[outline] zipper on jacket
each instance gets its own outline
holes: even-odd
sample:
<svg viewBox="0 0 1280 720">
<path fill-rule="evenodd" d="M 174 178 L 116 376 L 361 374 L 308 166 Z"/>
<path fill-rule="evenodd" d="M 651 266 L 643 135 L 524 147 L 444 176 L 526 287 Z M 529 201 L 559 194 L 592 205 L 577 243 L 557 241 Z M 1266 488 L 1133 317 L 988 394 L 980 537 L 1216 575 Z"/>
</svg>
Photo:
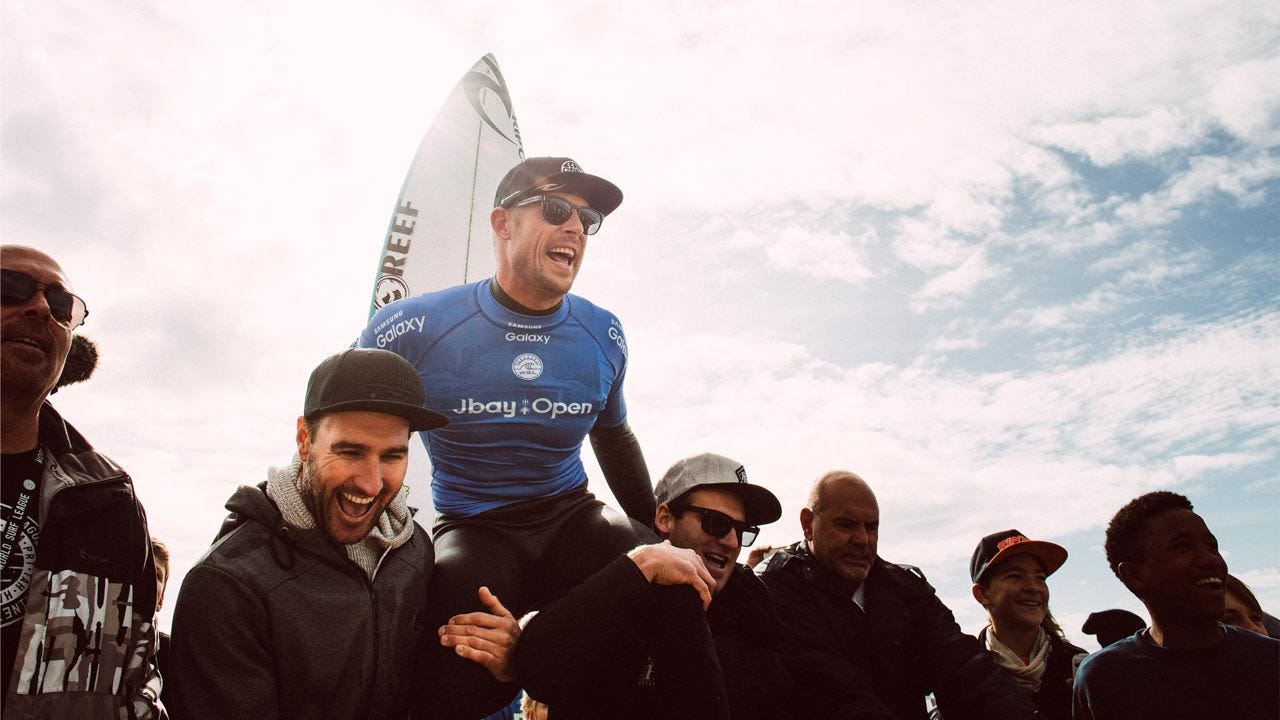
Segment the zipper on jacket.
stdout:
<svg viewBox="0 0 1280 720">
<path fill-rule="evenodd" d="M 374 644 L 373 663 L 373 672 L 371 678 L 366 717 L 370 717 L 373 710 L 376 696 L 378 692 L 379 662 L 382 650 L 381 633 L 380 628 L 377 596 L 376 591 L 372 583 L 362 570 L 370 597 L 371 614 L 373 627 L 373 640 Z M 393 701 L 396 699 L 393 695 L 389 700 Z"/>
</svg>

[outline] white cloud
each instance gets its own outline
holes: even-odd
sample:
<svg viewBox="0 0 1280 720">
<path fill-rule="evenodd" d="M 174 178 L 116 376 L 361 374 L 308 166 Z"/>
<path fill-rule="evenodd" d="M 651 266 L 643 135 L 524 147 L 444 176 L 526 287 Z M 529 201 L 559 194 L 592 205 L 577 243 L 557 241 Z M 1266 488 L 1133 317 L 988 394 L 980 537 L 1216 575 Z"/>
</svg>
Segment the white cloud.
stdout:
<svg viewBox="0 0 1280 720">
<path fill-rule="evenodd" d="M 945 307 L 953 305 L 972 293 L 985 282 L 1001 275 L 1004 271 L 1001 267 L 991 264 L 984 249 L 977 249 L 956 267 L 929 280 L 925 285 L 914 297 L 911 304 L 914 311 L 923 312 L 940 307 Z"/>
<path fill-rule="evenodd" d="M 765 254 L 771 266 L 782 271 L 802 273 L 820 279 L 831 279 L 851 283 L 868 280 L 876 276 L 869 267 L 862 248 L 876 239 L 876 232 L 870 229 L 858 236 L 851 236 L 845 233 L 812 232 L 795 226 L 788 226 L 769 241 Z"/>
<path fill-rule="evenodd" d="M 953 267 L 961 263 L 971 251 L 968 244 L 950 236 L 945 228 L 937 224 L 905 216 L 898 221 L 892 244 L 893 250 L 899 258 L 910 265 L 920 269 L 931 270 L 947 267 Z"/>
<path fill-rule="evenodd" d="M 1206 454 L 1185 455 L 1173 458 L 1172 463 L 1173 471 L 1184 481 L 1194 480 L 1199 476 L 1219 470 L 1228 470 L 1252 466 L 1266 461 L 1272 457 L 1271 453 L 1260 452 L 1248 453 L 1240 453 L 1236 452 L 1212 455 Z"/>
<path fill-rule="evenodd" d="M 1276 566 L 1262 568 L 1235 573 L 1243 582 L 1256 592 L 1263 590 L 1273 591 L 1280 590 L 1280 567 Z"/>
<path fill-rule="evenodd" d="M 1117 218 L 1137 228 L 1164 225 L 1176 220 L 1186 207 L 1209 197 L 1216 192 L 1228 195 L 1244 206 L 1257 205 L 1265 196 L 1261 185 L 1280 176 L 1280 158 L 1265 154 L 1252 157 L 1234 158 L 1204 156 L 1193 158 L 1187 170 L 1175 176 L 1157 191 L 1145 194 L 1135 201 L 1121 205 L 1114 211 Z"/>
<path fill-rule="evenodd" d="M 1094 165 L 1105 166 L 1136 158 L 1151 158 L 1173 150 L 1183 149 L 1193 146 L 1203 138 L 1205 131 L 1203 120 L 1166 107 L 1157 107 L 1141 116 L 1110 116 L 1033 129 L 1030 134 L 1030 139 L 1087 157 Z"/>
<path fill-rule="evenodd" d="M 1275 78 L 1280 76 L 1280 55 L 1274 55 L 1265 59 L 1251 60 L 1227 68 L 1210 94 L 1210 105 L 1218 120 L 1235 135 L 1241 137 L 1255 137 L 1262 133 L 1261 142 L 1274 143 L 1277 139 L 1277 115 L 1280 111 L 1280 97 L 1275 90 Z"/>
</svg>

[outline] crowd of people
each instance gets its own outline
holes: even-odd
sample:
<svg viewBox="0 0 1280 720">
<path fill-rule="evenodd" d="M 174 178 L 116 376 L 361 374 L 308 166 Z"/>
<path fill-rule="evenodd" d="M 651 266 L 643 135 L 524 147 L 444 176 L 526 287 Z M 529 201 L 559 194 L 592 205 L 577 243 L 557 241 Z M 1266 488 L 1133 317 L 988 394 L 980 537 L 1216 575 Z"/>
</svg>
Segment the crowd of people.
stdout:
<svg viewBox="0 0 1280 720">
<path fill-rule="evenodd" d="M 1228 573 L 1214 536 L 1186 497 L 1167 491 L 1148 492 L 1119 509 L 1107 527 L 1105 549 L 1112 571 L 1148 610 L 1149 622 L 1110 610 L 1089 619 L 1104 649 L 1090 654 L 1069 642 L 1049 611 L 1048 579 L 1068 559 L 1065 547 L 1009 529 L 979 539 L 970 563 L 973 597 L 987 612 L 989 624 L 976 637 L 965 633 L 918 568 L 879 557 L 880 506 L 869 482 L 850 470 L 832 471 L 815 480 L 799 518 L 804 540 L 739 564 L 741 551 L 783 513 L 777 497 L 730 457 L 701 452 L 673 464 L 654 486 L 628 418 L 623 389 L 629 350 L 618 318 L 571 292 L 588 240 L 622 201 L 621 190 L 567 158 L 529 158 L 500 181 L 491 218 L 497 267 L 494 278 L 394 302 L 377 312 L 353 345 L 319 362 L 306 384 L 292 461 L 234 492 L 213 545 L 187 573 L 176 597 L 171 637 L 157 632 L 155 614 L 165 600 L 169 552 L 150 532 L 128 473 L 92 447 L 47 401 L 59 383 L 83 380 L 92 370 L 92 346 L 73 333 L 89 314 L 56 260 L 35 248 L 3 245 L 3 417 L 3 717 L 344 718 L 478 718 L 503 710 L 522 689 L 530 718 L 947 718 L 1280 718 L 1280 643 L 1252 592 Z M 429 451 L 436 520 L 430 532 L 416 522 L 402 489 L 415 432 Z M 580 454 L 587 437 L 623 514 L 590 493 Z"/>
</svg>

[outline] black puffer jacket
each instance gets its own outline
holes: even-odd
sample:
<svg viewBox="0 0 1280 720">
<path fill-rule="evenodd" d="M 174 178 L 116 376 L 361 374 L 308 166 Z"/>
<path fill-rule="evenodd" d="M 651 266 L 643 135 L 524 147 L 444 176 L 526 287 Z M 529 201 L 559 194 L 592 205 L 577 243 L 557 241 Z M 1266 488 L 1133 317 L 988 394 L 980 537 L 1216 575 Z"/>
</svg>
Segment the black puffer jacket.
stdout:
<svg viewBox="0 0 1280 720">
<path fill-rule="evenodd" d="M 961 632 L 950 610 L 940 600 L 917 568 L 890 564 L 877 557 L 866 581 L 865 615 L 816 562 L 803 542 L 777 552 L 762 575 L 772 595 L 782 624 L 789 668 L 796 683 L 801 717 L 915 720 L 926 720 L 925 694 L 935 693 L 945 720 L 989 720 L 1039 717 L 1035 708 L 1007 675 L 1001 672 L 975 638 Z"/>
<path fill-rule="evenodd" d="M 517 672 L 529 695 L 550 705 L 550 716 L 559 720 L 582 718 L 643 718 L 764 720 L 789 717 L 790 687 L 778 650 L 776 617 L 762 583 L 746 567 L 737 566 L 731 579 L 704 614 L 696 593 L 687 586 L 650 585 L 629 557 L 620 557 L 534 617 L 525 629 L 517 649 Z"/>
<path fill-rule="evenodd" d="M 768 590 L 760 579 L 747 567 L 739 565 L 722 591 L 716 595 L 706 613 L 725 681 L 733 719 L 781 720 L 792 717 L 794 687 L 782 658 L 782 633 L 777 614 Z"/>
<path fill-rule="evenodd" d="M 263 487 L 240 487 L 225 506 L 231 513 L 210 550 L 186 575 L 177 602 L 173 623 L 172 652 L 176 697 L 174 717 L 186 720 L 205 718 L 405 718 L 419 644 L 425 636 L 424 613 L 434 549 L 423 529 L 415 524 L 412 537 L 384 558 L 374 581 L 318 530 L 302 530 L 286 525 Z"/>
</svg>

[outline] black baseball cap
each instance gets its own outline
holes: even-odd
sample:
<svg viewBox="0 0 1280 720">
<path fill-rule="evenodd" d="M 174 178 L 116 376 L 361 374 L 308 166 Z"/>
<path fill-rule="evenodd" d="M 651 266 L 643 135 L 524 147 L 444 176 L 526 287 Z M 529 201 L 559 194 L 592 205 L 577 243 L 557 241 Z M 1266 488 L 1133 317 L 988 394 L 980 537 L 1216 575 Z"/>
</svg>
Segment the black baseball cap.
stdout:
<svg viewBox="0 0 1280 720">
<path fill-rule="evenodd" d="M 1015 554 L 1030 554 L 1039 559 L 1044 566 L 1046 578 L 1063 565 L 1068 554 L 1066 549 L 1054 543 L 1029 539 L 1015 528 L 985 536 L 977 546 L 971 559 L 971 578 L 974 583 L 979 583 L 980 579 L 991 566 Z"/>
<path fill-rule="evenodd" d="M 1101 647 L 1105 647 L 1119 640 L 1132 635 L 1146 626 L 1146 621 L 1133 612 L 1121 609 L 1110 609 L 1091 613 L 1087 618 L 1082 627 L 1082 632 L 1095 636 Z"/>
<path fill-rule="evenodd" d="M 666 473 L 655 487 L 655 498 L 659 504 L 672 502 L 695 489 L 711 488 L 724 490 L 738 495 L 744 503 L 747 524 L 758 525 L 772 523 L 781 517 L 781 505 L 772 492 L 762 486 L 749 484 L 744 466 L 737 461 L 721 455 L 705 453 L 677 461 Z"/>
<path fill-rule="evenodd" d="M 343 411 L 371 411 L 398 416 L 407 420 L 411 431 L 431 430 L 446 425 L 449 419 L 424 407 L 425 395 L 421 379 L 411 364 L 393 352 L 370 348 L 352 348 L 328 357 L 312 372 L 307 387 L 303 414 L 310 422 L 325 413 Z"/>
<path fill-rule="evenodd" d="M 523 197 L 545 192 L 561 191 L 579 195 L 587 201 L 588 206 L 607 216 L 621 204 L 623 197 L 622 191 L 614 184 L 600 177 L 588 174 L 570 157 L 536 157 L 527 158 L 512 168 L 500 182 L 495 197 L 495 207 L 509 207 L 511 203 Z"/>
</svg>

